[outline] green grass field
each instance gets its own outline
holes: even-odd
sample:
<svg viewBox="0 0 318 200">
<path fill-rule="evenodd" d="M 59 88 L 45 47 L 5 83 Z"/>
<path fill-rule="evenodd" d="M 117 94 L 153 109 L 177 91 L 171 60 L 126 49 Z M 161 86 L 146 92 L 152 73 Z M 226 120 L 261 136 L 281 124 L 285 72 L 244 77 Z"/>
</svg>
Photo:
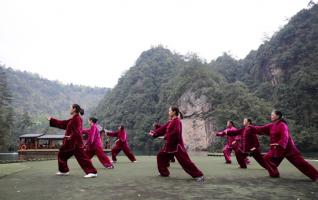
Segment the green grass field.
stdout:
<svg viewBox="0 0 318 200">
<path fill-rule="evenodd" d="M 23 162 L 25 163 L 3 164 L 0 165 L 0 200 L 19 200 L 23 199 L 34 200 L 48 200 L 52 199 L 56 200 L 87 199 L 111 199 L 115 200 L 128 199 L 245 199 L 318 199 L 318 183 L 313 183 L 285 160 L 280 167 L 281 175 L 281 179 L 275 179 L 269 178 L 266 171 L 264 170 L 253 160 L 246 170 L 239 169 L 235 161 L 232 165 L 225 165 L 222 157 L 192 156 L 193 160 L 205 174 L 206 178 L 206 182 L 202 184 L 196 182 L 182 170 L 178 163 L 172 164 L 170 168 L 171 176 L 167 178 L 159 177 L 156 166 L 156 158 L 153 156 L 138 156 L 138 163 L 130 163 L 126 157 L 119 157 L 119 161 L 115 166 L 115 170 L 108 170 L 103 168 L 96 158 L 94 158 L 94 164 L 98 170 L 98 177 L 94 179 L 83 179 L 83 172 L 75 160 L 71 159 L 69 163 L 71 172 L 71 176 L 65 177 L 58 177 L 54 175 L 57 170 L 57 161 Z M 313 164 L 318 168 L 318 162 L 310 162 Z"/>
</svg>

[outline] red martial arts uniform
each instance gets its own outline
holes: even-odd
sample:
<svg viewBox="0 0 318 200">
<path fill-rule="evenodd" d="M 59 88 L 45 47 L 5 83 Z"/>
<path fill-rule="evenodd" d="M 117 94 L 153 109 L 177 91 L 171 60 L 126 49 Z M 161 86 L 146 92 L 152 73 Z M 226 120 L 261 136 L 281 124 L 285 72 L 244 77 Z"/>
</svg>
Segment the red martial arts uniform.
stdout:
<svg viewBox="0 0 318 200">
<path fill-rule="evenodd" d="M 82 119 L 79 114 L 75 114 L 71 119 L 61 121 L 53 118 L 51 118 L 50 122 L 50 126 L 58 128 L 65 130 L 65 137 L 63 141 L 63 145 L 62 145 L 58 154 L 58 163 L 59 171 L 63 173 L 69 172 L 69 167 L 68 169 L 67 161 L 70 157 L 74 155 L 79 164 L 86 174 L 92 173 L 96 174 L 97 172 L 93 165 L 91 161 L 86 154 L 84 150 L 84 146 L 82 136 Z"/>
<path fill-rule="evenodd" d="M 109 168 L 113 167 L 113 166 L 108 156 L 104 153 L 101 139 L 99 131 L 96 125 L 97 124 L 93 124 L 90 129 L 87 129 L 83 130 L 83 134 L 87 134 L 88 136 L 87 143 L 86 141 L 85 147 L 85 151 L 88 156 L 90 159 L 95 155 L 97 156 L 99 160 L 103 165 L 104 167 Z"/>
<path fill-rule="evenodd" d="M 237 154 L 240 148 L 239 147 L 241 143 L 241 135 L 237 135 L 236 137 L 235 135 L 234 141 L 232 143 L 232 147 L 235 153 L 235 155 Z M 246 164 L 250 164 L 251 162 L 247 156 L 245 160 Z"/>
<path fill-rule="evenodd" d="M 230 164 L 231 162 L 231 153 L 233 149 L 233 145 L 231 144 L 235 141 L 235 137 L 226 135 L 225 132 L 225 131 L 230 130 L 238 130 L 234 127 L 230 127 L 232 128 L 228 128 L 221 132 L 219 132 L 215 135 L 222 137 L 227 136 L 227 142 L 223 149 L 223 152 L 226 163 Z"/>
<path fill-rule="evenodd" d="M 249 153 L 250 154 L 251 154 L 256 161 L 263 167 L 267 170 L 267 166 L 261 154 L 259 149 L 260 147 L 258 139 L 256 133 L 256 129 L 252 126 L 248 126 L 237 130 L 230 130 L 226 133 L 230 136 L 234 136 L 241 135 L 241 140 L 236 153 L 236 157 L 239 164 L 241 168 L 247 168 L 246 163 L 246 159 Z M 250 150 L 254 148 L 256 149 L 252 150 Z"/>
<path fill-rule="evenodd" d="M 184 170 L 190 175 L 194 178 L 202 177 L 203 174 L 195 165 L 190 159 L 188 154 L 185 149 L 182 137 L 182 126 L 181 122 L 179 118 L 174 118 L 164 125 L 158 128 L 154 131 L 153 137 L 157 137 L 164 136 L 165 142 L 164 146 L 157 155 L 157 162 L 158 170 L 161 176 L 169 176 L 170 174 L 168 167 L 170 166 L 170 162 L 171 158 L 176 157 L 176 158 Z"/>
<path fill-rule="evenodd" d="M 136 161 L 136 159 L 134 155 L 129 147 L 127 139 L 127 135 L 125 130 L 115 132 L 107 133 L 107 135 L 112 137 L 116 137 L 118 138 L 114 146 L 111 151 L 112 153 L 112 159 L 115 163 L 117 160 L 117 158 L 116 157 L 121 150 L 122 150 L 129 159 L 132 162 Z"/>
<path fill-rule="evenodd" d="M 271 171 L 270 175 L 273 177 L 279 177 L 279 172 L 277 168 L 285 157 L 291 163 L 304 174 L 316 182 L 318 179 L 318 171 L 310 164 L 306 161 L 304 159 L 294 143 L 289 131 L 287 124 L 281 120 L 262 126 L 256 126 L 258 134 L 262 134 L 269 135 L 270 139 L 271 149 L 264 157 L 265 162 L 270 166 Z M 272 144 L 279 144 L 277 145 Z"/>
</svg>

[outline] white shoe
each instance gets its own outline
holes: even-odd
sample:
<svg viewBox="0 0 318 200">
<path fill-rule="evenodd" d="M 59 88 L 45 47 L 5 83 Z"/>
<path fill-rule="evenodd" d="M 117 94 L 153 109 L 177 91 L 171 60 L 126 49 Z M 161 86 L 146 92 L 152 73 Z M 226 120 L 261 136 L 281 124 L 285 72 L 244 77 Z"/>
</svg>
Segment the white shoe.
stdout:
<svg viewBox="0 0 318 200">
<path fill-rule="evenodd" d="M 201 183 L 203 183 L 205 181 L 205 177 L 203 176 L 195 178 L 196 182 Z"/>
<path fill-rule="evenodd" d="M 84 178 L 96 178 L 97 176 L 97 174 L 90 173 L 86 175 L 85 174 Z"/>
<path fill-rule="evenodd" d="M 135 161 L 132 161 L 132 163 L 137 163 L 136 159 Z"/>
<path fill-rule="evenodd" d="M 71 174 L 68 172 L 64 172 L 66 173 L 61 172 L 57 172 L 56 175 L 59 176 L 69 176 Z"/>
</svg>

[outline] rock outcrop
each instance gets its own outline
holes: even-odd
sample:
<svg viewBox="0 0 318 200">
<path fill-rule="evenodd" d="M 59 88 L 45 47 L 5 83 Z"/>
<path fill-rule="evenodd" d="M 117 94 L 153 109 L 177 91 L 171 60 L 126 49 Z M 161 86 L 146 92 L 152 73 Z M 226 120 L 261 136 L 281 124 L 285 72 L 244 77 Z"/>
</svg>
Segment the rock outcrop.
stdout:
<svg viewBox="0 0 318 200">
<path fill-rule="evenodd" d="M 180 98 L 178 102 L 180 109 L 184 116 L 184 119 L 182 120 L 183 126 L 183 138 L 186 146 L 189 151 L 203 151 L 207 149 L 210 144 L 214 141 L 215 135 L 211 134 L 214 126 L 213 119 L 203 119 L 202 115 L 206 112 L 209 111 L 210 107 L 205 96 L 201 96 L 197 98 L 193 92 L 187 90 Z"/>
</svg>

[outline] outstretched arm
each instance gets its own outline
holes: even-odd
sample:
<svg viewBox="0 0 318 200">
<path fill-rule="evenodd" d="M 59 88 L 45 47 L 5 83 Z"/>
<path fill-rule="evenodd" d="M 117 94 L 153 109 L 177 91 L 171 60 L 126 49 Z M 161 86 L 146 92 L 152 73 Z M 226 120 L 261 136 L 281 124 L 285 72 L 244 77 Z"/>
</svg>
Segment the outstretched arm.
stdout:
<svg viewBox="0 0 318 200">
<path fill-rule="evenodd" d="M 234 136 L 241 135 L 243 132 L 245 128 L 240 128 L 242 129 L 232 130 L 226 130 L 225 133 L 229 136 Z"/>
<path fill-rule="evenodd" d="M 221 132 L 217 132 L 216 135 L 217 136 L 224 137 L 226 135 L 225 131 L 219 131 Z"/>
<path fill-rule="evenodd" d="M 50 123 L 50 126 L 53 127 L 65 130 L 71 119 L 65 120 L 60 120 L 50 117 L 48 119 Z"/>
<path fill-rule="evenodd" d="M 149 133 L 152 137 L 156 138 L 162 136 L 164 136 L 166 134 L 166 130 L 169 124 L 169 122 L 167 123 L 166 124 L 162 126 L 158 125 L 156 126 L 157 128 Z"/>
<path fill-rule="evenodd" d="M 82 134 L 89 134 L 90 130 L 92 129 L 90 128 L 86 129 L 84 129 L 82 130 Z"/>
<path fill-rule="evenodd" d="M 272 127 L 273 123 L 271 123 L 261 126 L 254 126 L 254 128 L 255 128 L 258 135 L 270 135 L 270 128 Z"/>
<path fill-rule="evenodd" d="M 118 137 L 118 133 L 120 132 L 116 131 L 118 132 L 112 131 L 108 131 L 110 132 L 106 132 L 106 135 L 112 137 Z"/>
</svg>

